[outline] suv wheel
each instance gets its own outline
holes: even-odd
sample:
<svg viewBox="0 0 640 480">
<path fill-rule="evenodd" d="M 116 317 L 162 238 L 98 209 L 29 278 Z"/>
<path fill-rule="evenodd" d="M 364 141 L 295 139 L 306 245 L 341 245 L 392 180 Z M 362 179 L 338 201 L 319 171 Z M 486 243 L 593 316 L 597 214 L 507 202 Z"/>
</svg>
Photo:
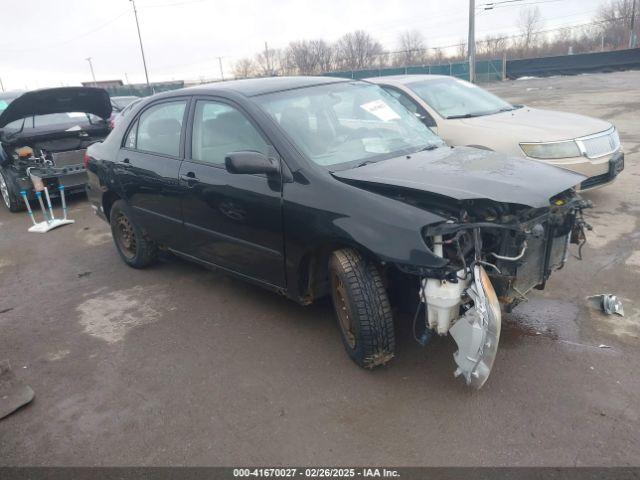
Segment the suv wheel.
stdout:
<svg viewBox="0 0 640 480">
<path fill-rule="evenodd" d="M 0 195 L 2 198 L 2 202 L 9 211 L 14 212 L 20 212 L 23 208 L 22 204 L 17 196 L 14 192 L 14 188 L 12 182 L 6 174 L 3 169 L 0 168 Z"/>
<path fill-rule="evenodd" d="M 153 264 L 157 257 L 157 246 L 150 240 L 146 236 L 138 226 L 132 220 L 129 209 L 123 200 L 118 200 L 112 206 L 110 213 L 110 222 L 113 239 L 119 254 L 126 264 L 135 268 L 143 268 Z"/>
<path fill-rule="evenodd" d="M 341 331 L 343 344 L 350 358 L 361 367 L 370 368 L 385 364 L 394 356 L 395 344 L 394 329 L 392 313 L 387 294 L 380 273 L 375 265 L 364 258 L 354 249 L 342 249 L 332 253 L 329 262 L 329 271 L 333 304 Z"/>
</svg>

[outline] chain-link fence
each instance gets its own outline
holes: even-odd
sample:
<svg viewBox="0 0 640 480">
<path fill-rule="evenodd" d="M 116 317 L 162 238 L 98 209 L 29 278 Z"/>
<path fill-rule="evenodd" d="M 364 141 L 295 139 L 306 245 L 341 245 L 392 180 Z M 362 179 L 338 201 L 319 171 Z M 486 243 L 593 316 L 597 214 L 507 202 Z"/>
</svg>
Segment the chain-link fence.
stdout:
<svg viewBox="0 0 640 480">
<path fill-rule="evenodd" d="M 144 85 L 126 85 L 105 87 L 110 96 L 132 96 L 145 97 L 157 93 L 179 89 L 184 87 L 184 81 L 174 81 L 165 83 L 159 82 L 153 82 L 150 86 Z"/>
<path fill-rule="evenodd" d="M 324 74 L 329 76 L 358 79 L 383 76 L 413 74 L 428 74 L 447 75 L 466 80 L 469 80 L 469 66 L 468 62 L 456 62 L 436 65 L 412 66 L 388 68 L 331 72 Z M 503 60 L 480 60 L 476 62 L 476 82 L 488 82 L 503 80 Z"/>
</svg>

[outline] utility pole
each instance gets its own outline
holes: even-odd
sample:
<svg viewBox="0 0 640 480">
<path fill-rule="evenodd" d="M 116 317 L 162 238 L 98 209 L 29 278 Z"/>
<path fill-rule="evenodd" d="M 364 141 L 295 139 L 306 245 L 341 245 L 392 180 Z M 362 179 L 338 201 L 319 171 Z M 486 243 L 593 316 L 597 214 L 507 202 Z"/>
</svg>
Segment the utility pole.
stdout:
<svg viewBox="0 0 640 480">
<path fill-rule="evenodd" d="M 225 80 L 224 77 L 222 62 L 222 57 L 220 56 L 218 56 L 219 67 L 220 71 L 221 79 L 223 81 Z"/>
<path fill-rule="evenodd" d="M 269 76 L 273 75 L 272 74 L 269 57 L 269 54 L 267 42 L 265 40 L 265 58 L 267 74 Z"/>
<path fill-rule="evenodd" d="M 634 48 L 636 43 L 635 32 L 634 33 L 635 23 L 635 16 L 636 0 L 633 0 L 631 18 L 630 25 L 630 29 L 629 48 Z"/>
<path fill-rule="evenodd" d="M 469 72 L 470 82 L 475 83 L 475 15 L 475 0 L 469 0 L 469 22 L 468 45 L 468 50 Z"/>
<path fill-rule="evenodd" d="M 3 83 L 0 77 L 0 86 L 3 92 L 5 91 Z"/>
<path fill-rule="evenodd" d="M 92 63 L 92 57 L 88 57 L 84 60 L 88 61 L 90 68 L 91 73 L 93 81 L 93 86 L 96 87 L 97 85 L 96 79 Z"/>
<path fill-rule="evenodd" d="M 129 0 L 132 2 L 133 8 L 137 29 L 139 40 L 145 75 L 146 79 L 147 87 L 150 87 L 150 85 L 148 73 L 145 56 L 143 46 L 140 30 L 135 2 L 134 0 Z"/>
</svg>

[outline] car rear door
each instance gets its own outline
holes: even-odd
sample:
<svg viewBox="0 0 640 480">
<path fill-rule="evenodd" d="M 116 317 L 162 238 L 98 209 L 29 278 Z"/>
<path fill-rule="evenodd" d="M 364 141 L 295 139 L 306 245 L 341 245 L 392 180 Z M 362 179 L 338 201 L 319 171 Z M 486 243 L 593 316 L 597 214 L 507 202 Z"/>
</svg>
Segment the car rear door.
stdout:
<svg viewBox="0 0 640 480">
<path fill-rule="evenodd" d="M 132 209 L 135 220 L 147 231 L 154 240 L 172 247 L 178 247 L 182 239 L 181 186 L 179 182 L 179 171 L 184 151 L 185 126 L 190 98 L 181 97 L 155 102 L 140 112 L 127 131 L 114 168 L 115 175 L 125 199 Z"/>
<path fill-rule="evenodd" d="M 275 151 L 265 136 L 247 114 L 237 105 L 220 98 L 200 97 L 193 101 L 185 159 L 180 166 L 180 181 L 185 190 L 182 200 L 183 221 L 189 244 L 185 253 L 204 261 L 280 288 L 285 285 L 282 216 L 282 175 L 246 174 L 232 174 L 225 169 L 225 158 L 230 152 L 246 150 L 258 151 L 267 155 L 275 155 Z"/>
</svg>

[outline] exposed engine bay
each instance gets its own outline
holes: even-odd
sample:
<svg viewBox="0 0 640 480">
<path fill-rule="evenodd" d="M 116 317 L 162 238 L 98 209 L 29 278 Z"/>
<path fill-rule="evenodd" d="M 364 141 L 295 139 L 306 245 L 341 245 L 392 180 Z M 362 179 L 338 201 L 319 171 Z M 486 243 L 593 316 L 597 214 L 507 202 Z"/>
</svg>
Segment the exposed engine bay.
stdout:
<svg viewBox="0 0 640 480">
<path fill-rule="evenodd" d="M 28 143 L 20 143 L 5 147 L 5 152 L 9 153 L 3 167 L 12 170 L 21 189 L 29 191 L 32 189 L 30 175 L 38 175 L 52 191 L 56 191 L 56 187 L 62 184 L 68 189 L 82 188 L 86 182 L 86 172 L 83 163 L 83 159 L 87 146 L 104 137 L 102 136 L 95 137 L 81 131 L 71 136 L 49 139 L 35 139 Z"/>
<path fill-rule="evenodd" d="M 63 87 L 25 92 L 12 100 L 0 115 L 0 172 L 3 182 L 2 196 L 7 207 L 14 212 L 22 208 L 21 192 L 26 192 L 29 198 L 33 198 L 34 190 L 32 180 L 34 174 L 52 193 L 59 191 L 58 187 L 63 186 L 70 192 L 84 189 L 87 179 L 83 161 L 86 148 L 97 141 L 102 141 L 109 133 L 108 119 L 112 109 L 107 92 L 102 89 L 87 87 Z"/>
<path fill-rule="evenodd" d="M 449 220 L 425 227 L 423 232 L 425 240 L 435 255 L 446 260 L 444 268 L 420 268 L 420 307 L 424 306 L 426 332 L 443 336 L 450 333 L 459 347 L 453 358 L 458 366 L 454 375 L 463 377 L 468 385 L 479 389 L 487 380 L 498 348 L 502 309 L 507 312 L 526 299 L 526 295 L 533 289 L 543 289 L 551 273 L 562 268 L 569 257 L 569 244 L 578 244 L 578 259 L 582 246 L 586 241 L 585 230 L 592 228 L 584 221 L 582 210 L 591 206 L 571 189 L 552 198 L 548 208 L 535 208 L 486 200 L 460 201 L 453 210 L 451 200 L 438 205 L 438 200 L 429 195 L 429 210 L 435 210 Z M 426 196 L 418 195 L 401 200 L 418 205 Z"/>
</svg>

